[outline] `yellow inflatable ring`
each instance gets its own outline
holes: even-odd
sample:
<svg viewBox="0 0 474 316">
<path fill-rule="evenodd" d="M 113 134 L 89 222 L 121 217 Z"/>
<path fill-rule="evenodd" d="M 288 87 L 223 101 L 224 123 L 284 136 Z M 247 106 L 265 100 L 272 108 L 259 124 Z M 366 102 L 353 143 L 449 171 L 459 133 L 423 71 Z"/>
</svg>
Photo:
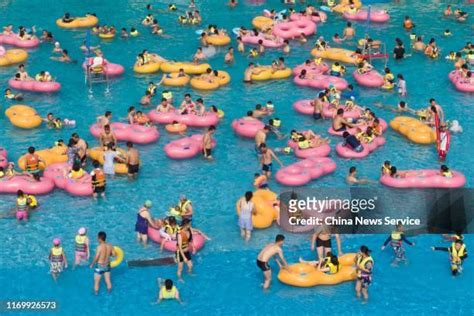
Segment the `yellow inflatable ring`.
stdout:
<svg viewBox="0 0 474 316">
<path fill-rule="evenodd" d="M 218 76 L 217 80 L 220 86 L 222 86 L 228 84 L 230 82 L 231 78 L 229 73 L 225 71 L 219 70 L 218 73 L 217 78 Z"/>
<path fill-rule="evenodd" d="M 390 121 L 390 126 L 396 131 L 403 135 L 411 141 L 416 143 L 423 144 L 430 144 L 436 142 L 436 133 L 433 129 L 416 118 L 400 116 Z"/>
<path fill-rule="evenodd" d="M 30 129 L 35 128 L 41 125 L 42 121 L 41 117 L 38 114 L 34 108 L 24 105 L 14 105 L 5 110 L 5 114 L 13 125 L 20 128 L 26 129 Z"/>
<path fill-rule="evenodd" d="M 87 150 L 87 156 L 88 156 L 92 159 L 98 161 L 102 166 L 104 163 L 103 149 L 99 147 L 95 147 Z M 127 174 L 128 172 L 128 168 L 126 164 L 124 163 L 120 163 L 116 162 L 115 161 L 114 166 L 115 173 L 120 174 Z M 117 148 L 117 150 L 121 155 L 125 157 L 126 156 L 126 152 L 122 149 L 121 148 Z"/>
<path fill-rule="evenodd" d="M 3 56 L 0 56 L 0 66 L 7 66 L 23 62 L 28 58 L 28 54 L 25 50 L 19 49 L 10 49 L 12 50 L 7 50 Z"/>
<path fill-rule="evenodd" d="M 251 79 L 257 81 L 263 81 L 270 80 L 272 75 L 272 73 L 271 68 L 270 68 L 267 66 L 258 66 L 260 67 L 255 67 L 254 70 L 257 73 L 253 73 L 251 76 Z"/>
<path fill-rule="evenodd" d="M 346 12 L 350 7 L 350 1 L 348 0 L 342 0 L 339 4 L 334 7 L 332 11 L 335 12 L 342 14 Z M 362 4 L 360 0 L 354 0 L 353 3 L 355 8 L 358 9 L 362 6 Z"/>
<path fill-rule="evenodd" d="M 252 201 L 254 204 L 256 210 L 256 214 L 252 216 L 252 222 L 254 227 L 259 229 L 266 228 L 271 226 L 273 222 L 278 216 L 278 209 L 274 205 L 277 201 L 277 194 L 271 191 L 267 190 L 258 190 L 253 193 Z M 237 213 L 240 214 L 240 204 L 238 199 L 236 205 Z"/>
<path fill-rule="evenodd" d="M 149 62 L 149 63 L 142 65 L 140 65 L 136 63 L 133 68 L 133 70 L 137 73 L 144 74 L 148 74 L 158 72 L 162 63 L 163 62 Z"/>
<path fill-rule="evenodd" d="M 199 77 L 193 77 L 190 82 L 191 87 L 192 87 L 199 90 L 213 90 L 218 89 L 220 85 L 216 79 L 206 79 Z"/>
<path fill-rule="evenodd" d="M 165 62 L 163 63 L 162 63 L 160 68 L 162 72 L 168 73 L 179 72 L 180 69 L 184 69 L 182 70 L 187 74 L 201 74 L 205 73 L 208 68 L 211 68 L 209 64 L 205 63 L 206 64 L 196 64 L 189 62 Z"/>
<path fill-rule="evenodd" d="M 45 163 L 40 163 L 40 169 L 44 170 L 48 166 L 55 163 L 62 163 L 67 162 L 67 146 L 55 146 L 49 149 L 39 150 L 35 151 L 35 154 L 39 156 Z M 26 170 L 25 154 L 18 159 L 18 165 L 22 170 Z"/>
<path fill-rule="evenodd" d="M 312 55 L 317 58 L 321 58 L 326 59 L 348 63 L 355 64 L 357 60 L 357 58 L 351 55 L 355 52 L 350 50 L 339 48 L 328 48 L 324 50 L 319 50 L 315 48 L 311 52 Z"/>
<path fill-rule="evenodd" d="M 176 123 L 178 124 L 168 124 L 165 126 L 165 130 L 170 133 L 181 133 L 186 131 L 187 130 L 187 126 L 185 124 L 181 123 Z"/>
<path fill-rule="evenodd" d="M 113 39 L 115 37 L 115 33 L 99 33 L 98 36 L 103 39 Z"/>
<path fill-rule="evenodd" d="M 175 73 L 170 73 L 166 75 L 163 81 L 163 84 L 167 86 L 183 86 L 187 85 L 190 81 L 190 77 L 187 75 L 182 77 L 178 77 L 179 73 L 177 72 L 173 72 Z"/>
<path fill-rule="evenodd" d="M 61 18 L 56 20 L 56 23 L 59 27 L 68 29 L 77 28 L 87 28 L 95 26 L 98 22 L 98 18 L 92 15 L 87 15 L 89 16 L 81 17 L 76 17 L 72 22 L 68 23 L 63 22 Z"/>
<path fill-rule="evenodd" d="M 274 23 L 272 19 L 264 16 L 256 16 L 252 21 L 252 25 L 256 28 L 260 30 L 264 29 L 268 29 L 273 27 L 273 23 Z"/>
<path fill-rule="evenodd" d="M 303 287 L 310 287 L 320 285 L 333 285 L 348 281 L 356 280 L 357 276 L 356 270 L 354 266 L 354 262 L 356 255 L 355 253 L 348 253 L 350 254 L 345 254 L 339 257 L 340 268 L 338 272 L 334 274 L 327 274 L 316 269 L 318 268 L 306 263 L 297 263 L 288 266 L 288 269 L 281 269 L 278 275 L 278 279 L 283 283 L 294 286 Z"/>
<path fill-rule="evenodd" d="M 279 70 L 276 71 L 272 73 L 271 78 L 272 79 L 284 79 L 290 77 L 292 74 L 292 69 L 287 67 L 287 68 Z"/>
<path fill-rule="evenodd" d="M 111 268 L 114 268 L 121 264 L 121 261 L 122 263 L 124 257 L 124 253 L 122 249 L 120 247 L 116 246 L 113 247 L 113 248 L 116 255 L 115 258 L 115 260 L 111 261 L 110 264 Z"/>
<path fill-rule="evenodd" d="M 211 35 L 206 38 L 207 43 L 211 45 L 218 46 L 223 46 L 228 45 L 231 41 L 230 37 L 227 35 Z"/>
</svg>

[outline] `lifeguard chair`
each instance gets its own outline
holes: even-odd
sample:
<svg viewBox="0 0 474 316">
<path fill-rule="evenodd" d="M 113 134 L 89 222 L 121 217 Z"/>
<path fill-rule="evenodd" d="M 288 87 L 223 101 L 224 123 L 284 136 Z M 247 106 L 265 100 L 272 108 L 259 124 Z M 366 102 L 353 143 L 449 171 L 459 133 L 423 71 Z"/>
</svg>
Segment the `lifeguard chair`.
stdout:
<svg viewBox="0 0 474 316">
<path fill-rule="evenodd" d="M 97 63 L 96 57 L 86 58 L 86 69 L 85 80 L 89 87 L 90 92 L 92 92 L 92 86 L 95 84 L 106 83 L 106 91 L 109 91 L 109 79 L 107 69 L 107 65 L 105 61 L 101 56 L 103 62 Z"/>
</svg>

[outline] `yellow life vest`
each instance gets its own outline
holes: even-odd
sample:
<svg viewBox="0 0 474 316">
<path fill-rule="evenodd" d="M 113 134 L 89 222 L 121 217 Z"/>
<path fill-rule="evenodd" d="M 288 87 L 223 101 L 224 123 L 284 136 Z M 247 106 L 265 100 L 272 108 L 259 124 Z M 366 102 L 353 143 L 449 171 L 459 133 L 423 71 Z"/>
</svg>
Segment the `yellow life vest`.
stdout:
<svg viewBox="0 0 474 316">
<path fill-rule="evenodd" d="M 385 76 L 385 80 L 388 81 L 393 81 L 394 79 L 394 75 L 391 73 L 387 73 Z"/>
<path fill-rule="evenodd" d="M 146 64 L 150 62 L 149 54 L 143 54 L 143 63 Z"/>
<path fill-rule="evenodd" d="M 175 235 L 179 230 L 179 226 L 177 225 L 174 227 L 169 224 L 166 224 L 164 227 L 165 232 L 170 235 Z"/>
<path fill-rule="evenodd" d="M 181 217 L 181 212 L 179 208 L 177 207 L 171 207 L 168 212 L 168 215 L 171 216 L 177 217 Z"/>
<path fill-rule="evenodd" d="M 250 49 L 250 56 L 253 57 L 257 57 L 258 56 L 258 52 L 257 51 L 252 49 L 251 51 Z"/>
<path fill-rule="evenodd" d="M 452 61 L 456 60 L 456 55 L 454 54 L 449 54 L 447 57 L 448 60 L 452 60 Z M 474 56 L 473 57 L 474 59 Z"/>
<path fill-rule="evenodd" d="M 147 88 L 147 91 L 152 95 L 154 95 L 156 90 L 156 86 L 153 85 L 153 86 Z"/>
<path fill-rule="evenodd" d="M 140 34 L 139 33 L 136 29 L 135 31 L 131 31 L 130 34 L 132 37 L 136 37 Z"/>
<path fill-rule="evenodd" d="M 371 262 L 373 265 L 373 258 L 370 256 L 364 258 L 360 257 L 357 260 L 357 265 L 360 270 L 358 272 L 358 276 L 360 277 L 362 272 L 361 270 L 363 270 L 365 271 L 366 269 L 365 265 L 369 262 Z M 368 273 L 367 272 L 363 272 L 366 273 Z"/>
<path fill-rule="evenodd" d="M 188 206 L 192 204 L 191 200 L 185 199 L 184 203 L 183 201 L 180 201 L 179 203 L 179 207 L 182 211 L 183 212 L 185 211 Z"/>
<path fill-rule="evenodd" d="M 161 292 L 163 299 L 175 299 L 176 297 L 177 288 L 174 285 L 171 290 L 168 291 L 164 285 L 161 289 Z"/>
<path fill-rule="evenodd" d="M 398 232 L 399 231 L 394 231 L 393 233 L 392 231 L 391 238 L 391 239 L 396 241 L 401 240 L 402 233 Z"/>
<path fill-rule="evenodd" d="M 415 39 L 416 41 L 416 34 L 410 34 L 409 38 L 410 36 L 410 40 L 414 41 Z"/>
<path fill-rule="evenodd" d="M 86 235 L 76 235 L 75 240 L 75 251 L 78 252 L 86 252 L 87 247 L 86 243 L 87 237 Z"/>
<path fill-rule="evenodd" d="M 27 197 L 20 197 L 18 198 L 17 199 L 17 206 L 21 207 L 25 207 L 27 204 Z"/>
<path fill-rule="evenodd" d="M 461 261 L 461 257 L 464 256 L 466 250 L 466 246 L 464 243 L 459 250 L 456 250 L 455 245 L 455 243 L 452 243 L 451 247 L 449 248 L 449 252 L 451 256 L 451 259 L 453 263 L 460 263 Z"/>
<path fill-rule="evenodd" d="M 82 168 L 77 171 L 71 170 L 70 174 L 70 178 L 72 179 L 76 179 L 81 178 L 84 174 L 84 170 Z"/>
<path fill-rule="evenodd" d="M 37 207 L 38 205 L 38 203 L 36 197 L 32 195 L 27 195 L 27 200 L 29 200 L 29 206 L 32 207 Z"/>
<path fill-rule="evenodd" d="M 173 96 L 172 92 L 168 91 L 162 93 L 162 97 L 169 101 L 170 100 L 174 97 Z"/>
<path fill-rule="evenodd" d="M 382 168 L 383 174 L 389 174 L 391 171 L 390 167 L 388 167 L 384 165 L 382 165 Z"/>
<path fill-rule="evenodd" d="M 453 177 L 453 173 L 450 171 L 444 171 L 446 172 L 442 172 L 442 176 L 444 177 L 451 178 Z"/>
<path fill-rule="evenodd" d="M 61 129 L 62 127 L 62 122 L 59 120 L 55 120 L 53 123 L 55 128 L 57 129 Z"/>
<path fill-rule="evenodd" d="M 340 73 L 342 71 L 342 67 L 339 65 L 337 65 L 333 64 L 331 68 L 332 73 L 333 72 Z"/>
<path fill-rule="evenodd" d="M 327 3 L 328 6 L 331 7 L 335 6 L 335 1 L 333 0 L 328 0 Z"/>
<path fill-rule="evenodd" d="M 310 143 L 309 141 L 305 139 L 306 140 L 300 141 L 298 143 L 298 147 L 301 149 L 306 149 L 310 147 Z"/>
<path fill-rule="evenodd" d="M 315 57 L 314 62 L 316 65 L 320 65 L 322 61 L 322 58 L 316 58 Z"/>
<path fill-rule="evenodd" d="M 61 247 L 52 247 L 51 250 L 51 261 L 54 262 L 62 262 L 63 260 L 63 248 Z"/>
<path fill-rule="evenodd" d="M 283 152 L 286 154 L 290 154 L 292 152 L 292 148 L 288 146 L 283 148 Z"/>
<path fill-rule="evenodd" d="M 0 178 L 3 178 L 5 176 L 5 172 L 1 171 L 0 172 Z"/>
<path fill-rule="evenodd" d="M 218 108 L 217 114 L 219 118 L 223 118 L 225 114 L 223 110 L 219 109 Z"/>
<path fill-rule="evenodd" d="M 345 106 L 348 107 L 350 107 L 354 106 L 354 102 L 350 100 L 348 100 L 345 102 Z"/>
<path fill-rule="evenodd" d="M 467 59 L 472 60 L 474 60 L 474 53 L 470 53 L 466 55 Z"/>
<path fill-rule="evenodd" d="M 280 127 L 281 125 L 281 120 L 279 119 L 273 119 L 273 126 L 276 127 Z"/>
</svg>

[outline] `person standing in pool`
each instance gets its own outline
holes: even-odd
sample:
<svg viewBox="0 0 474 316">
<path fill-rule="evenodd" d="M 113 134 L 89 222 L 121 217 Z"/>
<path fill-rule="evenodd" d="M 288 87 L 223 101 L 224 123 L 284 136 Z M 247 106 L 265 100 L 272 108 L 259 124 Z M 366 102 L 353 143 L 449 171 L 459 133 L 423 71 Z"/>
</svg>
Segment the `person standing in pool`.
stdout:
<svg viewBox="0 0 474 316">
<path fill-rule="evenodd" d="M 183 282 L 182 276 L 183 264 L 184 262 L 188 268 L 188 274 L 191 274 L 193 266 L 190 250 L 189 248 L 192 241 L 191 221 L 186 218 L 182 220 L 181 226 L 181 230 L 177 234 L 177 245 L 176 256 L 175 254 L 177 265 L 178 265 L 177 272 L 178 279 Z"/>
<path fill-rule="evenodd" d="M 75 260 L 74 264 L 73 269 L 82 262 L 84 261 L 88 261 L 90 257 L 90 248 L 89 239 L 87 236 L 87 230 L 85 227 L 81 227 L 78 231 L 77 235 L 75 237 Z"/>
<path fill-rule="evenodd" d="M 106 242 L 106 233 L 101 230 L 98 234 L 98 239 L 99 245 L 96 249 L 96 254 L 90 266 L 91 269 L 95 267 L 94 272 L 94 292 L 97 296 L 98 294 L 101 280 L 103 275 L 107 288 L 108 292 L 110 293 L 112 289 L 111 276 L 110 272 L 111 270 L 110 261 L 110 257 L 116 255 L 116 254 L 112 245 Z"/>
<path fill-rule="evenodd" d="M 103 130 L 100 135 L 99 138 L 100 146 L 103 148 L 107 148 L 109 144 L 113 146 L 111 147 L 115 147 L 117 143 L 117 140 L 114 134 L 111 130 L 110 125 L 109 126 L 108 124 L 103 126 Z"/>
<path fill-rule="evenodd" d="M 128 170 L 127 172 L 129 178 L 136 178 L 138 175 L 139 170 L 140 158 L 138 150 L 133 147 L 133 143 L 131 142 L 127 142 L 126 144 L 128 151 L 127 149 L 126 158 L 126 162 Z"/>
<path fill-rule="evenodd" d="M 360 298 L 361 294 L 363 295 L 365 301 L 369 300 L 368 299 L 368 288 L 372 281 L 372 273 L 374 264 L 374 260 L 370 255 L 371 251 L 369 250 L 367 246 L 363 245 L 360 249 L 355 258 L 355 262 L 357 274 L 357 278 L 355 288 L 357 298 Z"/>
<path fill-rule="evenodd" d="M 239 221 L 238 221 L 241 233 L 241 237 L 248 242 L 251 237 L 251 233 L 253 229 L 252 216 L 256 214 L 255 206 L 252 200 L 253 194 L 251 191 L 247 191 L 244 196 L 239 200 L 240 212 L 239 217 Z"/>
<path fill-rule="evenodd" d="M 272 170 L 272 165 L 273 167 L 272 160 L 274 159 L 279 163 L 281 167 L 284 167 L 282 163 L 271 149 L 268 148 L 265 143 L 262 143 L 259 147 L 261 154 L 260 161 L 262 168 L 262 173 L 268 178 L 270 178 Z"/>
<path fill-rule="evenodd" d="M 215 126 L 211 126 L 207 129 L 209 130 L 204 134 L 203 139 L 203 145 L 202 143 L 203 149 L 203 155 L 205 159 L 211 160 L 213 159 L 212 155 L 212 151 L 213 135 L 214 134 L 216 129 Z"/>
<path fill-rule="evenodd" d="M 147 245 L 148 235 L 148 227 L 150 226 L 156 229 L 158 229 L 155 224 L 151 215 L 150 210 L 152 206 L 152 202 L 148 199 L 144 204 L 139 210 L 137 216 L 135 227 L 137 241 L 143 243 L 144 247 Z"/>
<path fill-rule="evenodd" d="M 462 266 L 464 261 L 468 256 L 467 248 L 462 239 L 456 239 L 450 247 L 431 247 L 433 251 L 444 251 L 449 253 L 449 258 L 451 266 L 452 275 L 455 276 L 462 272 Z"/>
<path fill-rule="evenodd" d="M 82 164 L 84 165 L 86 162 L 87 155 L 86 155 L 88 147 L 88 145 L 86 141 L 79 137 L 80 136 L 76 133 L 74 133 L 73 132 L 72 137 L 76 143 L 76 148 L 78 148 L 78 152 L 77 153 L 79 157 Z"/>
<path fill-rule="evenodd" d="M 395 258 L 393 263 L 396 264 L 399 262 L 406 260 L 405 254 L 405 250 L 403 246 L 403 242 L 404 242 L 413 247 L 415 244 L 411 242 L 405 237 L 404 233 L 404 229 L 403 225 L 399 222 L 396 226 L 396 230 L 392 232 L 392 233 L 386 240 L 381 248 L 382 252 L 389 243 L 390 243 L 393 250 L 395 254 Z"/>
<path fill-rule="evenodd" d="M 92 181 L 93 197 L 97 198 L 99 194 L 103 198 L 105 198 L 106 180 L 106 176 L 104 170 L 100 167 L 100 163 L 94 159 L 93 164 L 94 168 L 92 172 L 90 173 Z"/>
<path fill-rule="evenodd" d="M 366 179 L 362 179 L 357 177 L 357 169 L 354 165 L 349 168 L 349 172 L 347 176 L 346 177 L 346 181 L 349 185 L 358 184 L 366 184 L 371 182 L 370 180 Z"/>
<path fill-rule="evenodd" d="M 275 242 L 266 245 L 257 256 L 256 265 L 263 271 L 264 277 L 263 289 L 269 289 L 272 277 L 272 272 L 271 268 L 269 264 L 269 260 L 276 255 L 278 255 L 279 259 L 275 259 L 280 267 L 286 269 L 288 265 L 284 257 L 283 251 L 281 247 L 282 247 L 285 239 L 284 235 L 278 234 L 275 239 Z"/>
<path fill-rule="evenodd" d="M 55 282 L 56 282 L 58 278 L 60 273 L 62 272 L 64 268 L 67 268 L 68 264 L 66 256 L 64 251 L 62 247 L 61 246 L 61 242 L 59 238 L 55 238 L 53 241 L 53 246 L 50 251 L 49 257 L 50 265 L 50 272 Z"/>
<path fill-rule="evenodd" d="M 265 144 L 267 135 L 269 133 L 270 129 L 271 128 L 267 125 L 265 125 L 263 129 L 258 130 L 256 134 L 255 135 L 255 149 L 258 155 L 259 154 L 260 156 L 260 146 L 263 144 Z"/>
<path fill-rule="evenodd" d="M 355 127 L 355 125 L 347 121 L 344 117 L 344 110 L 343 108 L 339 108 L 336 113 L 336 115 L 333 120 L 332 123 L 332 127 L 334 131 L 339 132 L 344 131 L 348 128 L 346 127 Z"/>
<path fill-rule="evenodd" d="M 340 238 L 339 234 L 331 234 L 327 226 L 322 226 L 312 235 L 311 242 L 311 251 L 315 251 L 315 245 L 319 262 L 325 257 L 327 253 L 332 251 L 331 237 L 334 236 L 336 240 L 337 248 L 337 255 L 339 256 L 343 255 Z"/>
</svg>

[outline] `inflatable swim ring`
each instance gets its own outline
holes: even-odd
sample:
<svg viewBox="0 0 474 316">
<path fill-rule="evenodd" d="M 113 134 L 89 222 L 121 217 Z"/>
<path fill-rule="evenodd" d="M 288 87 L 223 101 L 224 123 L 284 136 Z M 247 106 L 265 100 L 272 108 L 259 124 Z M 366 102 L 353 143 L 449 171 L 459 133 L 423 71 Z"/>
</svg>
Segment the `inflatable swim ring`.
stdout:
<svg viewBox="0 0 474 316">
<path fill-rule="evenodd" d="M 421 144 L 430 144 L 436 142 L 436 132 L 432 128 L 415 118 L 409 117 L 400 116 L 390 121 L 390 125 L 393 129 L 401 134 L 413 142 Z"/>
<path fill-rule="evenodd" d="M 459 71 L 455 70 L 451 72 L 450 72 L 448 76 L 450 80 L 458 91 L 472 93 L 474 93 L 474 77 L 471 78 L 470 81 L 461 77 Z"/>
<path fill-rule="evenodd" d="M 325 157 L 309 157 L 309 158 L 302 160 L 285 167 L 281 169 L 277 172 L 275 177 L 277 181 L 282 184 L 288 186 L 301 186 L 306 184 L 313 180 L 321 177 L 328 174 L 332 173 L 336 168 L 336 163 L 332 159 Z"/>
<path fill-rule="evenodd" d="M 164 150 L 167 156 L 172 159 L 187 159 L 191 158 L 195 156 L 203 151 L 203 135 L 199 134 L 196 134 L 189 137 L 185 137 L 171 142 L 164 146 Z M 212 143 L 212 148 L 215 148 L 216 143 L 214 139 Z"/>
<path fill-rule="evenodd" d="M 317 89 L 328 89 L 332 85 L 338 90 L 345 90 L 348 86 L 348 82 L 344 78 L 333 76 L 321 74 L 316 74 L 308 78 L 303 79 L 298 76 L 294 76 L 294 82 L 296 85 L 309 87 Z"/>
<path fill-rule="evenodd" d="M 344 12 L 343 14 L 343 18 L 347 20 L 354 21 L 366 22 L 368 20 L 369 16 L 369 15 L 367 10 L 360 10 L 353 14 L 348 13 L 350 12 Z M 390 17 L 390 16 L 386 11 L 382 10 L 371 10 L 370 15 L 370 22 L 379 23 L 384 23 L 389 21 Z"/>
<path fill-rule="evenodd" d="M 138 144 L 146 144 L 158 141 L 159 133 L 157 128 L 153 126 L 148 127 L 146 126 L 116 122 L 110 124 L 111 130 L 114 135 L 118 141 L 129 141 Z M 96 124 L 92 124 L 89 129 L 91 133 L 94 137 L 99 138 L 104 128 Z"/>
<path fill-rule="evenodd" d="M 364 148 L 363 151 L 359 152 L 355 152 L 353 149 L 348 146 L 344 146 L 342 142 L 336 145 L 336 151 L 339 156 L 346 158 L 363 158 L 367 157 L 370 153 L 374 151 L 378 148 L 386 143 L 386 141 L 384 137 L 377 137 L 373 139 L 373 141 L 367 144 L 362 144 L 363 148 Z"/>
<path fill-rule="evenodd" d="M 187 130 L 187 126 L 185 124 L 179 123 L 177 124 L 168 124 L 165 126 L 165 130 L 170 133 L 182 133 L 186 131 Z"/>
<path fill-rule="evenodd" d="M 0 44 L 4 44 L 21 48 L 32 48 L 37 47 L 40 43 L 39 39 L 36 37 L 30 38 L 32 39 L 23 40 L 19 38 L 17 34 L 6 35 L 4 34 L 0 34 Z"/>
<path fill-rule="evenodd" d="M 92 183 L 92 179 L 91 175 L 84 171 L 84 176 L 79 179 L 72 179 L 67 176 L 71 168 L 67 163 L 56 163 L 48 166 L 44 171 L 43 176 L 50 179 L 54 182 L 56 187 L 64 190 L 72 195 L 77 196 L 90 196 L 93 194 Z"/>
<path fill-rule="evenodd" d="M 4 55 L 0 55 L 0 65 L 1 67 L 8 66 L 23 62 L 28 58 L 28 54 L 26 51 L 19 49 L 12 49 L 6 51 Z"/>
<path fill-rule="evenodd" d="M 179 73 L 175 72 L 176 73 L 172 73 L 166 74 L 166 75 L 163 80 L 163 84 L 167 86 L 184 86 L 188 84 L 190 80 L 190 77 L 187 75 L 180 77 L 179 78 Z"/>
<path fill-rule="evenodd" d="M 40 163 L 40 169 L 44 170 L 48 166 L 52 164 L 57 163 L 67 162 L 67 146 L 55 146 L 49 149 L 39 150 L 35 151 L 35 154 L 39 156 L 45 163 Z M 18 159 L 18 165 L 22 170 L 26 170 L 26 165 L 25 158 L 25 154 Z"/>
<path fill-rule="evenodd" d="M 252 25 L 256 28 L 260 30 L 263 30 L 272 28 L 274 23 L 272 19 L 264 16 L 256 16 L 252 21 Z"/>
<path fill-rule="evenodd" d="M 229 36 L 227 35 L 209 35 L 206 40 L 207 43 L 214 46 L 224 46 L 230 44 L 231 40 Z"/>
<path fill-rule="evenodd" d="M 279 269 L 278 278 L 281 282 L 291 286 L 304 287 L 310 287 L 320 285 L 333 285 L 349 281 L 355 280 L 357 277 L 356 269 L 353 267 L 356 255 L 355 253 L 349 253 L 338 257 L 341 266 L 338 272 L 334 274 L 327 274 L 316 269 L 318 268 L 306 263 L 298 263 L 289 265 L 288 269 Z"/>
<path fill-rule="evenodd" d="M 293 75 L 297 76 L 300 75 L 300 74 L 302 70 L 306 70 L 306 73 L 310 75 L 315 74 L 322 74 L 326 73 L 329 69 L 329 66 L 325 63 L 320 62 L 322 63 L 316 64 L 312 63 L 311 65 L 307 65 L 304 63 L 299 65 L 294 68 L 293 69 Z"/>
<path fill-rule="evenodd" d="M 217 114 L 210 112 L 205 112 L 202 116 L 194 114 L 180 114 L 176 111 L 164 112 L 160 112 L 153 110 L 148 113 L 148 117 L 154 122 L 158 124 L 170 124 L 174 121 L 185 124 L 185 125 L 195 127 L 208 127 L 212 125 L 217 125 L 219 121 L 219 118 Z"/>
<path fill-rule="evenodd" d="M 42 93 L 48 93 L 60 91 L 61 85 L 59 82 L 52 81 L 48 82 L 43 82 L 31 80 L 32 81 L 24 81 L 16 80 L 13 78 L 8 81 L 9 86 L 14 89 Z"/>
<path fill-rule="evenodd" d="M 189 62 L 171 62 L 167 61 L 169 62 L 163 62 L 160 67 L 161 71 L 168 73 L 179 72 L 180 69 L 183 69 L 186 74 L 201 74 L 205 73 L 208 68 L 212 68 L 211 67 L 208 63 L 202 64 L 196 64 Z"/>
<path fill-rule="evenodd" d="M 34 108 L 24 105 L 14 105 L 5 110 L 5 114 L 12 124 L 17 127 L 25 129 L 31 129 L 40 126 L 42 122 L 42 118 L 38 114 Z"/>
<path fill-rule="evenodd" d="M 302 33 L 307 36 L 311 35 L 316 33 L 316 24 L 310 20 L 296 20 L 294 21 L 284 22 L 278 23 L 273 26 L 273 34 L 284 39 L 291 39 L 295 38 L 300 37 Z"/>
<path fill-rule="evenodd" d="M 87 15 L 84 17 L 75 17 L 73 21 L 68 23 L 63 22 L 61 18 L 56 20 L 56 23 L 59 27 L 68 29 L 77 28 L 87 28 L 95 26 L 98 22 L 99 21 L 97 17 L 92 15 Z"/>
<path fill-rule="evenodd" d="M 371 70 L 363 74 L 362 74 L 357 70 L 353 71 L 353 76 L 355 80 L 359 85 L 367 87 L 376 87 L 378 88 L 383 86 L 385 82 L 383 76 L 375 70 Z"/>
<path fill-rule="evenodd" d="M 121 261 L 122 263 L 124 257 L 124 253 L 122 249 L 120 247 L 116 246 L 114 246 L 114 251 L 116 255 L 115 259 L 110 262 L 111 269 L 112 268 L 114 268 L 121 264 Z"/>
<path fill-rule="evenodd" d="M 390 187 L 399 188 L 456 188 L 463 187 L 466 182 L 465 176 L 461 173 L 456 171 L 452 171 L 453 175 L 451 178 L 441 176 L 440 170 L 428 169 L 426 170 L 414 170 L 398 171 L 398 173 L 404 174 L 407 176 L 400 178 L 396 178 L 385 175 L 381 176 L 380 181 L 383 184 Z"/>
<path fill-rule="evenodd" d="M 332 9 L 333 12 L 336 12 L 342 14 L 345 12 L 350 9 L 351 1 L 352 0 L 341 0 L 341 2 L 333 8 Z M 355 9 L 359 9 L 362 5 L 362 4 L 360 0 L 353 0 L 352 4 L 353 4 Z"/>
<path fill-rule="evenodd" d="M 331 60 L 338 61 L 346 63 L 355 64 L 357 60 L 353 55 L 354 52 L 350 50 L 339 48 L 328 48 L 324 50 L 319 50 L 315 48 L 311 52 L 312 55 L 317 58 L 321 58 Z"/>
<path fill-rule="evenodd" d="M 41 195 L 46 194 L 54 190 L 55 186 L 54 181 L 48 178 L 41 177 L 39 182 L 26 175 L 16 175 L 9 179 L 6 178 L 0 179 L 0 193 L 11 194 L 16 194 L 18 190 L 22 190 L 27 194 Z"/>
<path fill-rule="evenodd" d="M 331 151 L 331 147 L 327 144 L 321 144 L 321 145 L 317 147 L 313 147 L 305 149 L 300 149 L 298 145 L 295 141 L 291 140 L 288 141 L 288 146 L 294 150 L 294 155 L 298 158 L 304 159 L 312 157 L 327 157 Z"/>
<path fill-rule="evenodd" d="M 206 240 L 201 234 L 197 233 L 193 233 L 192 242 L 190 242 L 190 246 L 192 247 L 194 251 L 198 251 L 203 248 Z M 160 234 L 159 230 L 149 226 L 148 229 L 148 237 L 155 242 L 161 244 L 162 242 L 162 238 Z M 171 252 L 176 252 L 177 248 L 177 241 L 175 240 L 171 240 L 169 241 L 165 241 L 164 244 L 164 249 Z"/>
<path fill-rule="evenodd" d="M 97 161 L 102 165 L 104 164 L 104 157 L 103 153 L 104 153 L 103 149 L 99 147 L 95 147 L 87 150 L 87 156 L 89 156 L 92 160 L 96 160 Z M 128 168 L 126 164 L 124 163 L 114 162 L 114 167 L 115 173 L 120 174 L 127 174 L 128 172 Z M 126 156 L 126 152 L 122 149 L 121 148 L 117 148 L 117 150 L 123 158 L 124 157 Z"/>
<path fill-rule="evenodd" d="M 249 119 L 243 118 L 239 118 L 241 119 L 234 120 L 232 123 L 232 127 L 234 131 L 234 132 L 240 136 L 248 138 L 254 138 L 259 129 L 260 130 L 263 129 L 265 125 L 262 121 L 259 120 L 254 118 Z"/>
</svg>

